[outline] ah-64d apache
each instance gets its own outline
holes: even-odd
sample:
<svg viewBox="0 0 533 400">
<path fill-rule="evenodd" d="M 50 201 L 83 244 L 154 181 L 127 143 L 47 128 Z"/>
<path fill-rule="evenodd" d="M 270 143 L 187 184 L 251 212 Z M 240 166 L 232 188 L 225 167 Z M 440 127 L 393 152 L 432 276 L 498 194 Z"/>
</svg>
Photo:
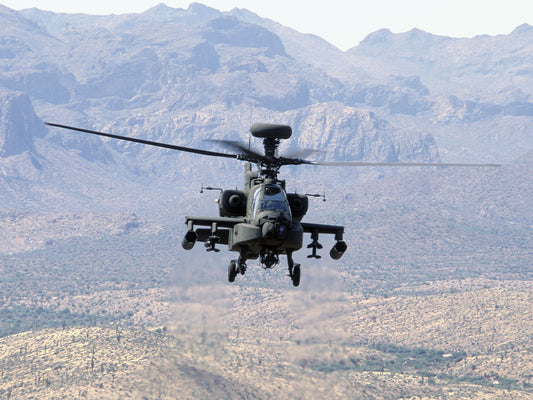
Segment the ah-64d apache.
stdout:
<svg viewBox="0 0 533 400">
<path fill-rule="evenodd" d="M 228 269 L 228 281 L 233 282 L 238 274 L 245 274 L 247 267 L 246 260 L 259 259 L 264 268 L 271 268 L 279 264 L 281 254 L 287 256 L 289 274 L 295 287 L 300 284 L 300 265 L 294 262 L 293 253 L 302 249 L 304 234 L 310 234 L 311 242 L 306 246 L 312 251 L 308 258 L 320 258 L 316 251 L 323 247 L 318 241 L 320 233 L 334 235 L 336 241 L 330 251 L 330 256 L 337 261 L 347 251 L 347 245 L 343 239 L 344 227 L 340 226 L 312 223 L 302 221 L 308 209 L 308 195 L 293 193 L 287 193 L 285 181 L 278 178 L 279 169 L 285 165 L 380 166 L 450 166 L 469 167 L 498 166 L 493 164 L 352 162 L 327 162 L 313 161 L 297 158 L 298 154 L 287 157 L 277 156 L 277 150 L 281 140 L 290 139 L 293 130 L 287 125 L 257 123 L 252 125 L 251 132 L 254 137 L 263 139 L 264 154 L 256 152 L 236 142 L 223 140 L 216 140 L 237 153 L 223 153 L 179 146 L 78 128 L 48 122 L 47 125 L 72 130 L 159 147 L 210 156 L 229 158 L 245 161 L 245 184 L 243 190 L 221 190 L 218 203 L 220 217 L 186 217 L 187 232 L 182 242 L 183 249 L 191 250 L 197 241 L 204 242 L 207 251 L 219 252 L 217 245 L 227 245 L 230 251 L 238 252 L 238 258 L 230 261 Z M 259 169 L 253 170 L 252 164 L 256 164 Z"/>
</svg>

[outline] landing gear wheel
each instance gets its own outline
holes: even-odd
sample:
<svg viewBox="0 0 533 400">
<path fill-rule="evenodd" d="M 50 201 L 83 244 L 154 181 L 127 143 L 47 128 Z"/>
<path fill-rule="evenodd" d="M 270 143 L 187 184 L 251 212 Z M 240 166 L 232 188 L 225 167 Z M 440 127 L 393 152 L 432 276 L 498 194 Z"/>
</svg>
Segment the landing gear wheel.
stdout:
<svg viewBox="0 0 533 400">
<path fill-rule="evenodd" d="M 293 284 L 293 286 L 298 287 L 300 283 L 300 265 L 298 264 L 296 264 L 293 269 L 292 272 L 291 277 Z"/>
<path fill-rule="evenodd" d="M 237 264 L 235 260 L 233 260 L 229 263 L 228 272 L 228 278 L 229 282 L 234 282 L 237 274 L 238 273 Z"/>
<path fill-rule="evenodd" d="M 293 286 L 297 287 L 300 283 L 300 264 L 298 264 L 294 263 L 292 256 L 292 252 L 288 252 L 287 255 L 288 267 L 289 271 L 289 275 L 293 283 Z"/>
</svg>

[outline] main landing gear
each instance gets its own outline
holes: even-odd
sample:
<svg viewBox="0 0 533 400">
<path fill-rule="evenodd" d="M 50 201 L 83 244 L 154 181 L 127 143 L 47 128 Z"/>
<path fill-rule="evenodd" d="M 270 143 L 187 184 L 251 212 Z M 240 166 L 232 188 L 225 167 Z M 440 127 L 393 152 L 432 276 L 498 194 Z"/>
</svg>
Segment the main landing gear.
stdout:
<svg viewBox="0 0 533 400">
<path fill-rule="evenodd" d="M 246 264 L 245 259 L 239 258 L 239 260 L 231 260 L 228 267 L 228 278 L 229 282 L 234 282 L 237 275 L 239 273 L 242 275 L 246 274 L 245 273 L 247 268 Z"/>
<path fill-rule="evenodd" d="M 289 274 L 293 284 L 295 287 L 299 286 L 300 282 L 300 264 L 294 263 L 293 259 L 292 258 L 292 253 L 288 253 L 287 255 Z"/>
<path fill-rule="evenodd" d="M 239 273 L 244 276 L 247 268 L 245 258 L 239 258 L 239 260 L 231 260 L 228 267 L 228 282 L 234 282 L 236 277 Z M 297 287 L 300 283 L 300 274 L 301 276 L 300 264 L 294 263 L 292 257 L 292 253 L 288 253 L 287 256 L 289 275 L 292 281 L 293 286 Z M 276 264 L 278 259 L 276 255 Z M 271 268 L 272 264 L 268 267 Z M 273 259 L 268 261 L 274 261 Z"/>
</svg>

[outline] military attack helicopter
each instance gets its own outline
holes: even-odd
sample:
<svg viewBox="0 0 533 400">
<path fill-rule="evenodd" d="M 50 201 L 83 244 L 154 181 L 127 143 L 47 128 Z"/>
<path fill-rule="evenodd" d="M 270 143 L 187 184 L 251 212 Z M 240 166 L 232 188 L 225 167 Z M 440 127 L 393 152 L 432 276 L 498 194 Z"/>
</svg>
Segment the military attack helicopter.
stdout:
<svg viewBox="0 0 533 400">
<path fill-rule="evenodd" d="M 301 265 L 293 261 L 293 253 L 302 249 L 304 234 L 310 234 L 311 242 L 306 246 L 311 252 L 308 258 L 322 258 L 316 252 L 324 247 L 319 242 L 319 234 L 334 235 L 335 243 L 330 251 L 331 259 L 339 260 L 347 250 L 347 243 L 343 240 L 344 226 L 311 223 L 302 221 L 308 210 L 308 194 L 287 193 L 285 180 L 278 180 L 278 174 L 281 167 L 287 165 L 372 166 L 396 167 L 400 166 L 483 167 L 494 167 L 498 164 L 426 163 L 415 162 L 411 163 L 367 162 L 329 162 L 313 161 L 297 158 L 298 154 L 282 157 L 276 153 L 281 140 L 290 139 L 293 129 L 287 125 L 264 123 L 256 123 L 251 126 L 250 132 L 254 137 L 263 139 L 264 155 L 233 141 L 223 140 L 212 140 L 234 150 L 236 153 L 224 153 L 185 147 L 51 123 L 45 123 L 50 126 L 165 148 L 208 156 L 231 158 L 245 162 L 245 181 L 243 190 L 229 190 L 207 187 L 206 190 L 221 190 L 218 201 L 219 217 L 202 217 L 186 216 L 187 231 L 181 245 L 186 250 L 192 249 L 197 241 L 203 242 L 208 252 L 220 252 L 216 245 L 227 245 L 229 250 L 240 253 L 238 258 L 230 261 L 228 269 L 228 281 L 233 282 L 238 274 L 244 275 L 247 269 L 247 260 L 259 259 L 263 268 L 269 269 L 279 264 L 281 255 L 286 255 L 289 274 L 294 286 L 300 286 Z M 252 167 L 253 163 L 258 167 L 255 171 Z"/>
</svg>

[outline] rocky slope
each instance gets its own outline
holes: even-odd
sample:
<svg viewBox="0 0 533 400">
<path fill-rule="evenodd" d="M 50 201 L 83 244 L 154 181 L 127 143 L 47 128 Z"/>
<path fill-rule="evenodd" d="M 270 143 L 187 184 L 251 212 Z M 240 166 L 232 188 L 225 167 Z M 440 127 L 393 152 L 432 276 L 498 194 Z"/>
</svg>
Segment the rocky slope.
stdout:
<svg viewBox="0 0 533 400">
<path fill-rule="evenodd" d="M 140 14 L 101 16 L 57 14 L 34 9 L 17 12 L 1 7 L 0 18 L 5 27 L 0 44 L 0 90 L 3 94 L 2 121 L 3 208 L 54 209 L 58 200 L 42 194 L 44 185 L 62 193 L 61 208 L 77 209 L 83 201 L 92 206 L 117 204 L 112 189 L 120 185 L 126 210 L 140 192 L 154 191 L 179 203 L 172 188 L 191 181 L 199 186 L 210 179 L 234 186 L 236 165 L 220 160 L 205 160 L 122 142 L 101 140 L 39 127 L 34 113 L 46 120 L 204 148 L 214 147 L 202 139 L 221 138 L 248 141 L 247 130 L 252 121 L 270 121 L 292 124 L 295 135 L 281 149 L 290 152 L 300 147 L 327 150 L 316 157 L 328 159 L 509 162 L 529 151 L 532 138 L 527 61 L 531 30 L 523 25 L 509 35 L 462 40 L 438 37 L 419 31 L 395 35 L 385 31 L 376 32 L 345 54 L 317 37 L 299 33 L 244 10 L 221 12 L 195 3 L 186 10 L 161 5 Z M 369 174 L 350 170 L 350 179 Z M 89 196 L 81 195 L 82 186 L 91 187 Z M 438 56 L 443 54 L 457 54 L 456 58 Z M 295 172 L 303 179 L 309 172 Z M 146 191 L 146 182 L 156 184 Z M 98 192 L 98 201 L 88 200 Z"/>
<path fill-rule="evenodd" d="M 382 257 L 389 248 L 399 253 L 415 254 L 399 238 L 419 238 L 409 243 L 447 243 L 451 235 L 460 241 L 493 248 L 498 234 L 509 235 L 513 248 L 524 248 L 521 238 L 531 237 L 531 165 L 527 156 L 533 137 L 530 110 L 530 87 L 527 74 L 531 29 L 523 25 L 509 35 L 463 39 L 440 38 L 418 30 L 396 35 L 382 30 L 371 35 L 358 46 L 344 54 L 316 36 L 302 34 L 241 9 L 223 13 L 195 3 L 186 10 L 160 6 L 139 14 L 103 16 L 57 14 L 34 9 L 18 12 L 0 7 L 0 19 L 4 26 L 0 44 L 0 206 L 8 215 L 28 212 L 96 216 L 117 212 L 116 222 L 131 211 L 166 224 L 180 223 L 184 214 L 216 215 L 209 196 L 196 193 L 203 184 L 234 188 L 241 180 L 240 166 L 233 161 L 211 159 L 42 127 L 38 118 L 188 146 L 221 150 L 203 139 L 226 139 L 248 141 L 247 129 L 252 121 L 270 121 L 290 124 L 294 129 L 293 137 L 281 146 L 282 154 L 303 148 L 324 150 L 314 155 L 317 159 L 403 161 L 496 161 L 508 164 L 500 170 L 398 170 L 289 167 L 281 172 L 291 190 L 327 193 L 330 203 L 313 204 L 309 217 L 322 222 L 332 221 L 352 226 L 364 250 L 360 254 L 370 260 L 372 244 L 378 232 L 391 240 L 379 251 Z M 485 242 L 471 241 L 472 229 L 494 231 Z M 21 229 L 4 219 L 4 231 L 19 242 Z M 62 234 L 44 231 L 43 235 L 59 238 Z M 97 217 L 88 227 L 94 227 L 103 220 Z M 91 228 L 85 234 L 101 235 Z M 522 162 L 510 164 L 522 155 Z M 35 243 L 47 243 L 44 236 Z"/>
</svg>

